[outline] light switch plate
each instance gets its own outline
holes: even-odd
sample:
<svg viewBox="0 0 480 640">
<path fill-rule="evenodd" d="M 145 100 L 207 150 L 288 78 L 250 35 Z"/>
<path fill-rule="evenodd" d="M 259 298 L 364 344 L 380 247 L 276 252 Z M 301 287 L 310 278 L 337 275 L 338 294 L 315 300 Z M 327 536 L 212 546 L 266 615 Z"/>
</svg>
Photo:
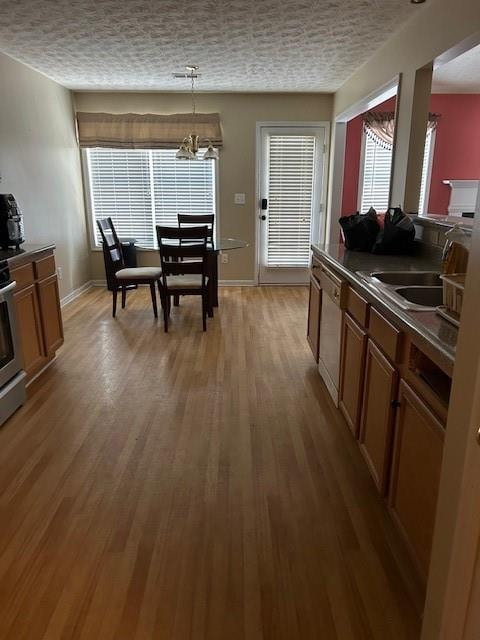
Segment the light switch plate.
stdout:
<svg viewBox="0 0 480 640">
<path fill-rule="evenodd" d="M 234 204 L 239 205 L 244 205 L 246 200 L 246 198 L 245 193 L 235 193 L 234 196 Z"/>
</svg>

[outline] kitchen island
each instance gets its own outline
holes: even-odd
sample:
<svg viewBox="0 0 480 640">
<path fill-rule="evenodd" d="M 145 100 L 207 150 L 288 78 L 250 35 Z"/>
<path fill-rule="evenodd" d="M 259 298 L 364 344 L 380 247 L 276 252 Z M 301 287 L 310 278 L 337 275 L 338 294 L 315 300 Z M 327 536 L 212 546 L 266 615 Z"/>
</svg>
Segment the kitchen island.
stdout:
<svg viewBox="0 0 480 640">
<path fill-rule="evenodd" d="M 428 574 L 444 439 L 458 330 L 432 310 L 414 311 L 402 308 L 393 302 L 380 287 L 374 286 L 362 273 L 394 271 L 401 272 L 440 272 L 441 249 L 417 242 L 415 253 L 410 256 L 387 256 L 348 251 L 342 244 L 312 246 L 308 339 L 320 373 L 334 402 L 357 441 L 375 485 L 386 501 L 389 509 L 424 580 Z"/>
</svg>

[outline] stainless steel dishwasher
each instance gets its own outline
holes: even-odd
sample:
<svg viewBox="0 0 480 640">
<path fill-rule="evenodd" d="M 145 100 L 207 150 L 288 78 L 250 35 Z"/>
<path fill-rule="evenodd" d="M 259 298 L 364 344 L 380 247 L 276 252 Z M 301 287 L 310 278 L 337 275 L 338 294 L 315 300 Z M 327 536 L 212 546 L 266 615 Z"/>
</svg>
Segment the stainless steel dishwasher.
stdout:
<svg viewBox="0 0 480 640">
<path fill-rule="evenodd" d="M 342 324 L 342 314 L 347 288 L 346 283 L 323 265 L 320 279 L 322 288 L 322 301 L 320 323 L 319 354 L 319 360 L 318 369 L 336 406 L 338 406 L 340 369 L 340 359 Z"/>
</svg>

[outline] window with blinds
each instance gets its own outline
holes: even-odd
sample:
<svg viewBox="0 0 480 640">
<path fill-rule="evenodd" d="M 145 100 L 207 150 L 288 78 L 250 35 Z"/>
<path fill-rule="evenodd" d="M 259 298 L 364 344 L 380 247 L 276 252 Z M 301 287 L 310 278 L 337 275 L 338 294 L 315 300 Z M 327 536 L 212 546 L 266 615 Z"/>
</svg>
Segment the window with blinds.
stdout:
<svg viewBox="0 0 480 640">
<path fill-rule="evenodd" d="M 308 267 L 310 259 L 310 247 L 313 206 L 314 180 L 315 137 L 298 135 L 270 135 L 268 147 L 268 209 L 267 252 L 266 261 L 268 267 Z"/>
<path fill-rule="evenodd" d="M 96 247 L 102 244 L 96 222 L 100 218 L 111 217 L 119 236 L 136 238 L 137 244 L 149 248 L 156 248 L 155 225 L 177 226 L 177 214 L 215 214 L 215 167 L 213 161 L 204 161 L 200 158 L 196 161 L 176 160 L 174 149 L 158 150 L 128 150 L 99 148 L 86 150 L 90 198 Z"/>
<path fill-rule="evenodd" d="M 389 205 L 389 199 L 391 175 L 392 157 L 392 149 L 386 149 L 377 143 L 364 133 L 364 151 L 363 176 L 361 186 L 360 213 L 366 213 L 372 206 L 379 212 L 385 212 Z"/>
</svg>

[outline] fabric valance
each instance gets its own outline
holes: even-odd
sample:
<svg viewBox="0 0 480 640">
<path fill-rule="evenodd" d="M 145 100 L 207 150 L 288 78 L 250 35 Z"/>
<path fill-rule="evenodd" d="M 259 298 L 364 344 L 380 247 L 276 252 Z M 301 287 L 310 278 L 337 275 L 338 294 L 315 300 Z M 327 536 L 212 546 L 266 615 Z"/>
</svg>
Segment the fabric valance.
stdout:
<svg viewBox="0 0 480 640">
<path fill-rule="evenodd" d="M 374 142 L 387 149 L 392 149 L 393 145 L 395 125 L 395 112 L 368 111 L 364 115 L 364 131 Z M 427 128 L 431 130 L 435 129 L 440 118 L 440 114 L 429 113 Z"/>
<path fill-rule="evenodd" d="M 219 113 L 173 114 L 169 115 L 128 113 L 124 114 L 98 113 L 77 112 L 77 120 L 79 143 L 81 147 L 97 147 L 131 149 L 161 149 L 178 148 L 182 142 L 189 134 L 194 133 L 198 135 L 201 141 L 208 140 L 216 147 L 222 147 L 223 141 Z"/>
</svg>

